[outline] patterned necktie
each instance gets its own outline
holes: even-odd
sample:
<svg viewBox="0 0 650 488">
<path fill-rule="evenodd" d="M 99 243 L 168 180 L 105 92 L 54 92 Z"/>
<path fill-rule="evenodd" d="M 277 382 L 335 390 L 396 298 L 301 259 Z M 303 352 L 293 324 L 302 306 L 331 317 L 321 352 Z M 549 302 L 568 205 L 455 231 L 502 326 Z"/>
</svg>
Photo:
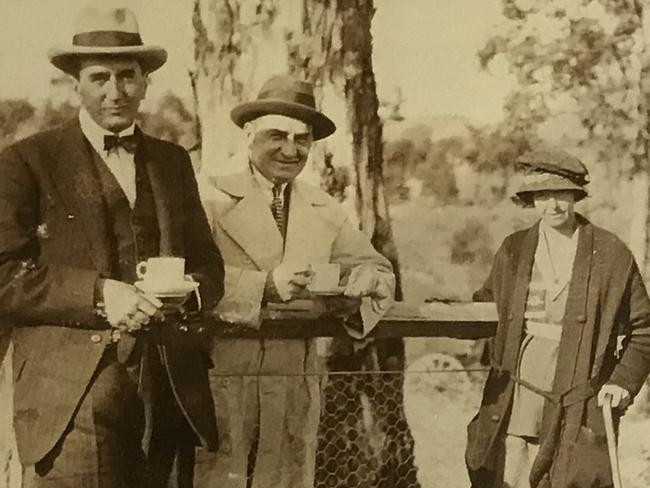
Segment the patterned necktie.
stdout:
<svg viewBox="0 0 650 488">
<path fill-rule="evenodd" d="M 128 153 L 134 154 L 137 148 L 138 142 L 138 137 L 136 133 L 131 135 L 124 136 L 110 135 L 104 135 L 104 150 L 108 152 L 114 149 L 116 150 L 120 147 L 124 148 Z"/>
<path fill-rule="evenodd" d="M 271 205 L 271 210 L 277 226 L 284 239 L 285 226 L 284 203 L 282 192 L 282 188 L 280 184 L 273 185 L 272 191 L 273 199 Z"/>
</svg>

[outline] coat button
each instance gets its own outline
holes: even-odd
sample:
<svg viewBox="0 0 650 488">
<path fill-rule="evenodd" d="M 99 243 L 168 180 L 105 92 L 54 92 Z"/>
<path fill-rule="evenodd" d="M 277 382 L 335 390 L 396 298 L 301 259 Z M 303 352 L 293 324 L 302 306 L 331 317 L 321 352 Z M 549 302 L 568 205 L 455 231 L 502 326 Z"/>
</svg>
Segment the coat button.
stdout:
<svg viewBox="0 0 650 488">
<path fill-rule="evenodd" d="M 101 336 L 98 334 L 93 334 L 92 336 L 91 334 L 90 340 L 94 343 L 100 343 L 102 340 Z"/>
<path fill-rule="evenodd" d="M 586 323 L 586 318 L 584 314 L 583 316 L 582 314 L 577 317 L 578 322 L 584 323 L 585 321 Z"/>
<path fill-rule="evenodd" d="M 491 416 L 491 420 L 495 422 L 498 422 L 500 420 L 500 416 L 497 414 L 495 414 Z"/>
<path fill-rule="evenodd" d="M 512 321 L 514 318 L 514 314 L 511 312 L 509 312 L 507 316 L 508 320 Z"/>
<path fill-rule="evenodd" d="M 75 218 L 74 214 L 68 214 L 67 217 L 68 220 L 73 220 Z"/>
</svg>

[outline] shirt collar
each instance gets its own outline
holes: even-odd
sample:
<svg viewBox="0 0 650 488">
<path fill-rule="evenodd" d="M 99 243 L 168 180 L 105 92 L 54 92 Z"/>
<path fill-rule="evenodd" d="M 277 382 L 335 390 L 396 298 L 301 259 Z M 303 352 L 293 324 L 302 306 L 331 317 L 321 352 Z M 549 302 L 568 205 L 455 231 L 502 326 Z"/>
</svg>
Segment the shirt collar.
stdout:
<svg viewBox="0 0 650 488">
<path fill-rule="evenodd" d="M 134 134 L 135 130 L 135 122 L 130 126 L 117 134 L 115 134 L 101 127 L 95 122 L 87 111 L 82 107 L 79 112 L 79 120 L 82 132 L 89 141 L 95 150 L 100 154 L 104 154 L 104 135 L 111 135 L 126 136 Z"/>
<path fill-rule="evenodd" d="M 577 223 L 573 233 L 570 237 L 563 234 L 551 226 L 547 224 L 542 220 L 540 223 L 540 231 L 545 233 L 548 238 L 555 242 L 577 243 L 579 232 L 580 225 Z"/>
<path fill-rule="evenodd" d="M 259 184 L 261 189 L 265 192 L 271 193 L 273 188 L 276 184 L 269 180 L 251 163 L 250 166 L 252 172 L 255 180 Z M 283 195 L 285 190 L 288 183 L 280 183 L 281 191 L 281 195 Z"/>
</svg>

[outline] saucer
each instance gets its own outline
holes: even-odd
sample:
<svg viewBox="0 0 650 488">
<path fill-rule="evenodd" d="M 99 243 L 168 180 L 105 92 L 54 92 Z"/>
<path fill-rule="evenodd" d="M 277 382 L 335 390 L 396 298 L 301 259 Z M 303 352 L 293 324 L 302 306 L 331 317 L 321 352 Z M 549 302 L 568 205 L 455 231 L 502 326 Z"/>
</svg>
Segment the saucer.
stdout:
<svg viewBox="0 0 650 488">
<path fill-rule="evenodd" d="M 199 287 L 199 282 L 189 281 L 189 280 L 166 286 L 165 289 L 161 288 L 159 284 L 151 283 L 142 280 L 136 282 L 134 285 L 140 290 L 146 293 L 151 293 L 157 297 L 166 298 L 182 297 L 195 290 Z"/>
</svg>

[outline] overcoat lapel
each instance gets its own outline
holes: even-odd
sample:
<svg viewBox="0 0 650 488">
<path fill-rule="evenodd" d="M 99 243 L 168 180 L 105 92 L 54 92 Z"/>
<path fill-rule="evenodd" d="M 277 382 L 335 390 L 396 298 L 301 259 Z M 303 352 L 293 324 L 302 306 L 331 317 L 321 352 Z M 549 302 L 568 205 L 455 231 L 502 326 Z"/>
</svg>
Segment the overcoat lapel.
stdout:
<svg viewBox="0 0 650 488">
<path fill-rule="evenodd" d="M 105 210 L 101 195 L 101 187 L 94 170 L 90 146 L 85 138 L 77 120 L 63 129 L 51 155 L 53 166 L 52 177 L 53 183 L 66 207 L 68 212 L 68 217 L 78 229 L 78 234 L 84 236 L 87 243 L 89 254 L 97 270 L 103 273 L 109 271 L 109 257 L 107 248 Z"/>
<path fill-rule="evenodd" d="M 324 226 L 324 220 L 317 212 L 314 207 L 322 204 L 310 198 L 301 191 L 301 186 L 299 182 L 294 182 L 292 190 L 284 257 L 285 260 L 302 263 L 329 262 L 331 251 L 331 243 L 326 237 L 331 234 Z"/>
<path fill-rule="evenodd" d="M 246 171 L 235 175 L 229 175 L 216 183 L 218 187 L 232 196 L 240 199 L 218 219 L 222 228 L 244 251 L 261 270 L 271 270 L 282 262 L 283 252 L 283 241 L 269 207 L 260 189 L 250 173 Z"/>
</svg>

